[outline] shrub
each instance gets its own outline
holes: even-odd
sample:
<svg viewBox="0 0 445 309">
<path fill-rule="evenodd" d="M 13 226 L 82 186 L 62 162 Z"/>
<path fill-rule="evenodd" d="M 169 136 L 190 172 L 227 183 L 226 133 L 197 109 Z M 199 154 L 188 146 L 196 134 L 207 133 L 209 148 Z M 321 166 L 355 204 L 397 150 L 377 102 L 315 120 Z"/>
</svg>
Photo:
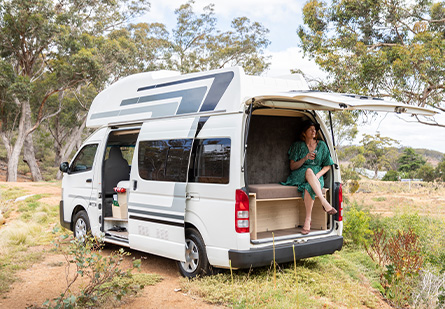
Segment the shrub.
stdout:
<svg viewBox="0 0 445 309">
<path fill-rule="evenodd" d="M 380 280 L 381 284 L 381 292 L 398 307 L 405 307 L 408 303 L 416 282 L 415 279 L 419 274 L 423 265 L 423 258 L 421 245 L 418 237 L 410 228 L 408 232 L 398 231 L 396 235 L 388 237 L 384 230 L 380 229 L 374 233 L 372 242 L 370 246 L 366 248 L 368 254 L 375 262 L 379 264 L 381 272 Z"/>
<path fill-rule="evenodd" d="M 65 258 L 67 262 L 67 287 L 63 293 L 58 297 L 54 299 L 52 304 L 48 299 L 42 306 L 53 308 L 70 308 L 75 306 L 84 307 L 96 307 L 106 301 L 120 301 L 122 297 L 130 293 L 136 293 L 139 289 L 144 287 L 139 284 L 134 285 L 132 279 L 132 271 L 136 268 L 140 268 L 140 260 L 134 260 L 132 267 L 125 270 L 120 269 L 125 256 L 131 255 L 122 249 L 107 256 L 102 255 L 103 242 L 99 239 L 88 236 L 83 242 L 77 239 L 71 240 L 69 248 L 65 254 Z M 71 287 L 81 277 L 88 278 L 87 283 L 85 283 L 78 296 L 71 293 Z M 69 269 L 72 265 L 76 266 L 71 278 Z M 57 242 L 56 247 L 60 248 L 61 242 Z M 63 237 L 65 240 L 68 236 Z"/>
<path fill-rule="evenodd" d="M 398 181 L 399 179 L 399 173 L 397 171 L 393 170 L 389 170 L 384 176 L 382 179 L 384 181 Z"/>
<path fill-rule="evenodd" d="M 372 231 L 370 228 L 371 215 L 367 212 L 360 209 L 357 203 L 353 203 L 352 205 L 345 207 L 344 224 L 343 233 L 347 242 L 352 242 L 352 244 L 357 246 L 366 245 L 369 241 L 372 235 Z"/>
</svg>

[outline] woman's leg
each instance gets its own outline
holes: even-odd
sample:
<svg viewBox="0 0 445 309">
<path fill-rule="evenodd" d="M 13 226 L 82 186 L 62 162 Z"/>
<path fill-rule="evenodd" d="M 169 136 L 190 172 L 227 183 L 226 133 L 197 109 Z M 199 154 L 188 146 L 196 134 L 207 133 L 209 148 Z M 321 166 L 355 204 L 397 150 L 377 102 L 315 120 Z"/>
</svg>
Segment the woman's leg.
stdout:
<svg viewBox="0 0 445 309">
<path fill-rule="evenodd" d="M 325 198 L 322 193 L 322 191 L 319 180 L 317 178 L 312 169 L 308 168 L 306 171 L 305 176 L 308 183 L 309 183 L 317 197 L 319 198 L 322 204 L 322 205 L 327 212 L 331 210 L 333 208 Z"/>
<path fill-rule="evenodd" d="M 314 202 L 314 201 L 310 195 L 307 190 L 304 190 L 304 201 L 306 213 L 305 221 L 303 227 L 304 230 L 310 230 L 311 222 L 311 215 Z"/>
</svg>

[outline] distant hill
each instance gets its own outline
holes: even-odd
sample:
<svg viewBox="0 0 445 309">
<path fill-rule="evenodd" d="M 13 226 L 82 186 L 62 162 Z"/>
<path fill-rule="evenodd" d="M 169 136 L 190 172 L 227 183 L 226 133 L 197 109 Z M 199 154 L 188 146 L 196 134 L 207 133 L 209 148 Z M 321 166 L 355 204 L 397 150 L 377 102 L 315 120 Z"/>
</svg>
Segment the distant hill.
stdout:
<svg viewBox="0 0 445 309">
<path fill-rule="evenodd" d="M 435 167 L 437 166 L 439 162 L 441 162 L 444 156 L 444 153 L 437 151 L 428 149 L 420 148 L 413 148 L 415 152 L 423 157 L 424 159 Z M 350 152 L 350 157 L 342 158 L 339 162 L 346 165 L 349 161 L 355 154 L 352 152 L 351 154 Z M 403 146 L 399 148 L 395 148 L 399 154 L 402 154 L 404 149 L 409 147 L 405 147 Z M 354 146 L 341 146 L 343 147 L 339 147 L 339 152 L 343 151 L 349 147 L 356 147 Z"/>
<path fill-rule="evenodd" d="M 445 154 L 438 151 L 426 149 L 424 149 L 414 148 L 415 152 L 423 156 L 427 162 L 431 163 L 433 166 L 437 166 L 438 163 L 443 160 L 444 155 Z M 403 152 L 403 150 L 405 148 L 401 148 Z"/>
</svg>

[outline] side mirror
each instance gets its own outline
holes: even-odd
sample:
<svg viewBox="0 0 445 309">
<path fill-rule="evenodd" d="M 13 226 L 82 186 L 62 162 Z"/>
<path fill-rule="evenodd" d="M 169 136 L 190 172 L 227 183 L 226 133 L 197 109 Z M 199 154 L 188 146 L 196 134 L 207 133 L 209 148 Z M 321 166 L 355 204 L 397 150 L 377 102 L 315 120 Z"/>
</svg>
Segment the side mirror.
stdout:
<svg viewBox="0 0 445 309">
<path fill-rule="evenodd" d="M 69 171 L 69 163 L 67 162 L 63 162 L 61 163 L 59 168 L 61 172 L 66 173 Z"/>
</svg>

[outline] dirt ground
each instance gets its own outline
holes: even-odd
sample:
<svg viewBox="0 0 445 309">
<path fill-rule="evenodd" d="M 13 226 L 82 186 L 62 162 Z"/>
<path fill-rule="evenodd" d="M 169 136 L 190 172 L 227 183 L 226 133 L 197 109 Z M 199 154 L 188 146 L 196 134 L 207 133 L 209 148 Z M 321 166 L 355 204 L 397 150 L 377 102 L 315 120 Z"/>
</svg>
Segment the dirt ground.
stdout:
<svg viewBox="0 0 445 309">
<path fill-rule="evenodd" d="M 56 255 L 52 253 L 48 253 L 42 262 L 34 264 L 31 268 L 18 273 L 19 280 L 15 282 L 9 292 L 4 295 L 0 296 L 0 308 L 10 309 L 25 308 L 34 305 L 41 306 L 45 300 L 57 297 L 66 288 L 65 269 L 65 259 L 63 255 Z M 162 277 L 162 281 L 153 286 L 147 286 L 138 296 L 126 300 L 120 308 L 215 308 L 219 306 L 212 306 L 199 299 L 194 298 L 179 291 L 181 277 L 177 269 L 176 262 L 171 260 L 131 250 L 131 258 L 142 258 L 141 271 L 145 273 L 157 274 Z M 1 183 L 0 185 L 23 188 L 29 194 L 51 194 L 39 201 L 52 205 L 59 203 L 61 191 L 60 184 L 36 183 L 29 182 Z M 49 251 L 51 247 L 33 247 L 37 250 Z M 105 252 L 118 249 L 113 246 L 106 246 Z"/>
</svg>

